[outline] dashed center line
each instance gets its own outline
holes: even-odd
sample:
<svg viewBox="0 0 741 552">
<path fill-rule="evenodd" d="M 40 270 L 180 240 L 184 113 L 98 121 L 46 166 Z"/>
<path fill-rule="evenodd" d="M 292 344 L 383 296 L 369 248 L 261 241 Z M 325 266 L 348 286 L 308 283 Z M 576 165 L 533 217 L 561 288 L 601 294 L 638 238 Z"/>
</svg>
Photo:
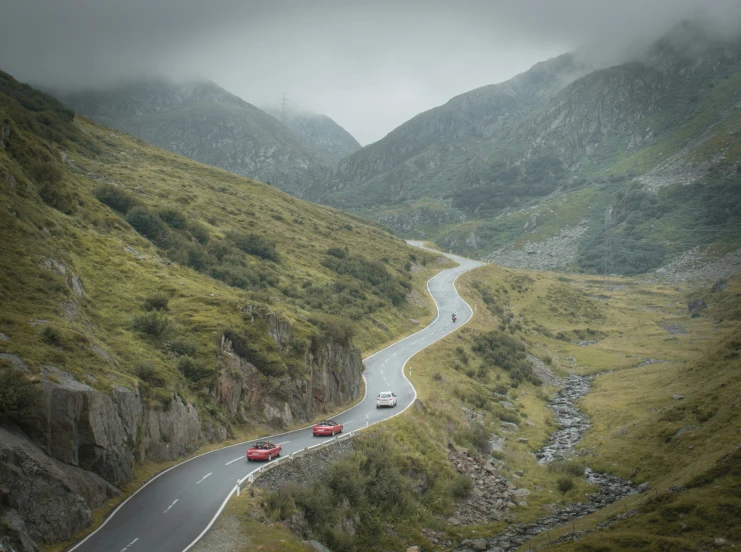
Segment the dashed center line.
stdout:
<svg viewBox="0 0 741 552">
<path fill-rule="evenodd" d="M 237 458 L 226 463 L 225 465 L 229 465 L 239 460 L 243 459 L 243 457 L 241 456 Z"/>
<path fill-rule="evenodd" d="M 213 472 L 211 472 L 206 475 L 200 480 L 195 484 L 198 484 L 203 481 L 211 475 L 212 475 Z"/>
<path fill-rule="evenodd" d="M 140 539 L 136 538 L 134 540 L 121 550 L 121 552 L 125 552 L 127 550 Z"/>
<path fill-rule="evenodd" d="M 291 442 L 289 441 L 284 441 L 286 442 L 277 443 L 277 445 L 281 445 L 286 444 Z"/>
<path fill-rule="evenodd" d="M 168 507 L 164 512 L 165 513 L 166 513 L 177 503 L 179 499 L 175 499 L 173 503 L 169 506 Z"/>
</svg>

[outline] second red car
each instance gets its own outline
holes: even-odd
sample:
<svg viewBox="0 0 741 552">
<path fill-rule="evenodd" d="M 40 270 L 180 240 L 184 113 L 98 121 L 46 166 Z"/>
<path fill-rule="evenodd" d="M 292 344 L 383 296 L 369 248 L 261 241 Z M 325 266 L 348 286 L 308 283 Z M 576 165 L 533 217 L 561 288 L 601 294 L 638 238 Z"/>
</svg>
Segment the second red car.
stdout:
<svg viewBox="0 0 741 552">
<path fill-rule="evenodd" d="M 343 425 L 333 420 L 324 420 L 316 424 L 313 428 L 313 436 L 326 436 L 328 435 L 333 436 L 338 433 L 342 433 Z"/>
<path fill-rule="evenodd" d="M 279 445 L 274 444 L 268 441 L 263 442 L 258 442 L 247 450 L 246 456 L 248 461 L 261 460 L 269 461 L 281 455 L 282 447 Z"/>
</svg>

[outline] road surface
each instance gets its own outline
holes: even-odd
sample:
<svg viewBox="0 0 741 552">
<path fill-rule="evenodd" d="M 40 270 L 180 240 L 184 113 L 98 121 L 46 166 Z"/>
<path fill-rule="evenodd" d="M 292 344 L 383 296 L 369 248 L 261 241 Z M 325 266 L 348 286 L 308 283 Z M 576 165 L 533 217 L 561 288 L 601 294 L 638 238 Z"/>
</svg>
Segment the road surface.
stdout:
<svg viewBox="0 0 741 552">
<path fill-rule="evenodd" d="M 227 447 L 192 458 L 162 473 L 140 489 L 119 507 L 98 530 L 69 550 L 77 552 L 184 552 L 206 533 L 235 489 L 237 482 L 259 468 L 260 464 L 246 461 L 245 451 L 253 441 Z M 439 273 L 428 282 L 427 287 L 438 307 L 438 315 L 432 323 L 418 332 L 366 358 L 364 374 L 367 392 L 363 402 L 333 418 L 344 424 L 344 432 L 358 430 L 396 415 L 411 405 L 416 397 L 416 391 L 403 373 L 404 366 L 409 358 L 467 322 L 472 315 L 470 308 L 457 293 L 453 282 L 461 274 L 483 264 L 477 261 L 446 255 L 461 265 Z M 325 437 L 313 437 L 311 427 L 269 437 L 272 441 L 283 446 L 283 456 L 319 443 Z M 375 408 L 375 398 L 378 392 L 391 390 L 399 397 L 396 408 Z M 457 323 L 451 320 L 451 313 L 457 313 Z M 419 242 L 409 241 L 410 245 L 421 246 Z"/>
</svg>

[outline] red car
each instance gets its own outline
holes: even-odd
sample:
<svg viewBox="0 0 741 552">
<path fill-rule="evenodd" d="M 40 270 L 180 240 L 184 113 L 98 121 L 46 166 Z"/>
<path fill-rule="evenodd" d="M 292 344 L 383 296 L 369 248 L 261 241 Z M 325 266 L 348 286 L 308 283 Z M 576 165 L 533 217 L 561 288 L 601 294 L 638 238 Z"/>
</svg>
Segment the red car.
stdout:
<svg viewBox="0 0 741 552">
<path fill-rule="evenodd" d="M 263 442 L 258 442 L 253 446 L 247 450 L 246 456 L 248 461 L 259 460 L 264 460 L 269 461 L 281 455 L 282 447 L 279 445 L 274 444 L 268 441 Z"/>
<path fill-rule="evenodd" d="M 343 425 L 333 420 L 324 420 L 316 424 L 313 428 L 313 436 L 324 436 L 329 435 L 333 436 L 337 433 L 342 433 Z"/>
</svg>

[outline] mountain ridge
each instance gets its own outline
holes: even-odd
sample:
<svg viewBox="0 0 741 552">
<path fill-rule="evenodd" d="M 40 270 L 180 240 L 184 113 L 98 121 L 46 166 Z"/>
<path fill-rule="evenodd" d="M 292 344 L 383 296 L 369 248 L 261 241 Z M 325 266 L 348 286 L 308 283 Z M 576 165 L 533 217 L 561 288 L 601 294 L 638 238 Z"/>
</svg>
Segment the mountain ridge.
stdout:
<svg viewBox="0 0 741 552">
<path fill-rule="evenodd" d="M 168 150 L 223 169 L 270 183 L 298 197 L 303 195 L 308 182 L 323 178 L 333 167 L 334 162 L 329 154 L 311 146 L 298 137 L 288 132 L 275 118 L 210 81 L 202 80 L 175 84 L 164 78 L 126 84 L 104 90 L 91 90 L 58 94 L 61 100 L 75 111 Z"/>
</svg>

